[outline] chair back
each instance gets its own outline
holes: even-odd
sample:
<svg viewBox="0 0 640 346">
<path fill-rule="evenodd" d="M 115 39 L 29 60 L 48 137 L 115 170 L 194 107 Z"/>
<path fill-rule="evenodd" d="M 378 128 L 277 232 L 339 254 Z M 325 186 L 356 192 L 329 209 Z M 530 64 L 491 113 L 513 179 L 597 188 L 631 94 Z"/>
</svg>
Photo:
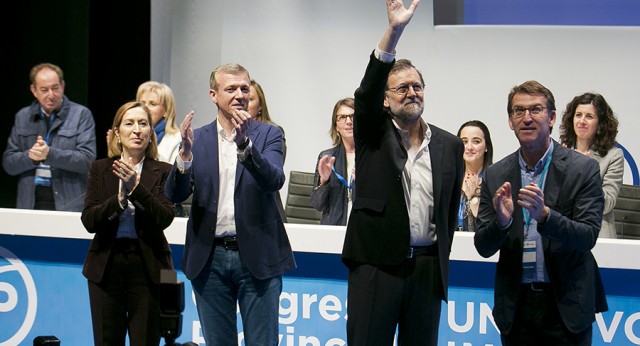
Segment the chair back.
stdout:
<svg viewBox="0 0 640 346">
<path fill-rule="evenodd" d="M 618 238 L 625 239 L 640 239 L 640 186 L 623 184 L 620 190 L 614 209 L 615 222 Z"/>
<path fill-rule="evenodd" d="M 292 171 L 290 173 L 288 187 L 288 192 L 285 211 L 287 217 L 288 223 L 309 224 L 319 224 L 321 219 L 322 213 L 314 208 L 311 203 L 311 194 L 313 190 L 314 178 L 314 173 L 310 172 Z"/>
</svg>

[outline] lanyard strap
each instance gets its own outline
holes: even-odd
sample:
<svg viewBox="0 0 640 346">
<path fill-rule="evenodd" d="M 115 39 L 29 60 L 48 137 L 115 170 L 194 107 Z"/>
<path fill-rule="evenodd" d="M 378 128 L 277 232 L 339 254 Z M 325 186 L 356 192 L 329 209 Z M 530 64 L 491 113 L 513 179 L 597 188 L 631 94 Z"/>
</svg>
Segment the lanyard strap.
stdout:
<svg viewBox="0 0 640 346">
<path fill-rule="evenodd" d="M 350 180 L 348 184 L 346 180 L 343 176 L 342 176 L 336 171 L 334 166 L 332 166 L 332 170 L 333 172 L 341 183 L 350 191 L 353 183 L 353 178 L 352 176 Z"/>
<path fill-rule="evenodd" d="M 46 140 L 47 145 L 50 145 L 50 139 L 52 130 L 52 126 L 55 118 L 55 113 L 54 115 L 53 111 L 49 117 L 49 122 L 47 128 L 47 133 L 45 137 L 45 142 Z"/>
<path fill-rule="evenodd" d="M 541 190 L 543 190 L 543 186 L 546 180 L 545 178 L 549 167 L 551 162 L 552 154 L 553 153 L 549 153 L 548 158 L 547 156 L 546 161 L 543 169 L 539 176 L 538 182 L 537 184 Z M 527 209 L 523 207 L 523 211 L 525 222 L 525 229 L 528 233 L 529 226 L 532 219 L 532 216 L 529 214 Z M 523 177 L 522 180 L 522 184 L 524 188 L 526 182 L 525 181 Z M 526 238 L 526 233 L 525 236 Z"/>
</svg>

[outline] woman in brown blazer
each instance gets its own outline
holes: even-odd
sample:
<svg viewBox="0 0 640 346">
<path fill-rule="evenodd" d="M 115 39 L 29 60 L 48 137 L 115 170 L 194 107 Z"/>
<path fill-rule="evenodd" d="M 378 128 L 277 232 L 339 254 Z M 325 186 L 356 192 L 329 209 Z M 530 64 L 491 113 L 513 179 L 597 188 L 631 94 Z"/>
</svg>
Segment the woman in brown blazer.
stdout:
<svg viewBox="0 0 640 346">
<path fill-rule="evenodd" d="M 110 140 L 108 158 L 93 161 L 89 173 L 89 181 L 81 220 L 87 231 L 96 235 L 90 245 L 82 272 L 88 281 L 94 340 L 95 345 L 124 345 L 128 332 L 130 345 L 158 345 L 160 341 L 160 325 L 159 286 L 161 269 L 173 269 L 170 247 L 163 232 L 172 222 L 174 217 L 174 208 L 164 195 L 164 187 L 171 165 L 156 160 L 157 152 L 156 138 L 151 123 L 150 111 L 140 102 L 128 102 L 119 108 L 115 116 L 112 127 L 114 135 Z"/>
</svg>

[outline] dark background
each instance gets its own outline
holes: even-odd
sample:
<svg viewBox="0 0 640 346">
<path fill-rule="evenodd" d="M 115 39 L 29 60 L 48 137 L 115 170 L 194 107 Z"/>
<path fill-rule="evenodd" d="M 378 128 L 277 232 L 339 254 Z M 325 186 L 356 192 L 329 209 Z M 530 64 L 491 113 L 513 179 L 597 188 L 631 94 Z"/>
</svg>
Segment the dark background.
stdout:
<svg viewBox="0 0 640 346">
<path fill-rule="evenodd" d="M 32 66 L 46 61 L 62 67 L 65 80 L 65 93 L 72 101 L 85 105 L 92 111 L 96 125 L 97 158 L 104 158 L 107 152 L 105 135 L 110 126 L 117 108 L 124 103 L 135 98 L 136 89 L 139 84 L 150 79 L 150 0 L 113 1 L 81 0 L 47 1 L 43 0 L 14 1 L 6 2 L 1 5 L 3 15 L 0 24 L 2 35 L 0 42 L 0 81 L 2 85 L 0 115 L 0 150 L 4 152 L 16 112 L 35 100 L 29 89 L 29 71 Z M 0 207 L 9 208 L 15 207 L 17 179 L 1 170 L 0 197 Z"/>
</svg>

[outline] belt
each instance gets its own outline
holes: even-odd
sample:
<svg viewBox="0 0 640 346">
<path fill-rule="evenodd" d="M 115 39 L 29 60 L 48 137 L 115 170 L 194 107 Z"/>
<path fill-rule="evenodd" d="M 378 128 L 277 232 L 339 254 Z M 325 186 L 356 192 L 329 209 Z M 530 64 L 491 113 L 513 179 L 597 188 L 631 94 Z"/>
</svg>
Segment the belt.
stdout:
<svg viewBox="0 0 640 346">
<path fill-rule="evenodd" d="M 221 246 L 225 248 L 225 250 L 239 251 L 237 250 L 239 250 L 236 236 L 228 236 L 224 237 L 214 238 L 214 245 L 217 246 Z"/>
<path fill-rule="evenodd" d="M 436 244 L 432 244 L 428 246 L 414 246 L 410 247 L 408 252 L 407 254 L 407 258 L 413 258 L 413 257 L 422 255 L 423 256 L 437 256 L 438 254 L 438 249 L 437 242 Z"/>
<path fill-rule="evenodd" d="M 522 284 L 522 288 L 529 291 L 537 292 L 541 292 L 550 291 L 551 289 L 551 284 L 547 282 L 532 282 L 530 283 L 526 283 Z"/>
</svg>

